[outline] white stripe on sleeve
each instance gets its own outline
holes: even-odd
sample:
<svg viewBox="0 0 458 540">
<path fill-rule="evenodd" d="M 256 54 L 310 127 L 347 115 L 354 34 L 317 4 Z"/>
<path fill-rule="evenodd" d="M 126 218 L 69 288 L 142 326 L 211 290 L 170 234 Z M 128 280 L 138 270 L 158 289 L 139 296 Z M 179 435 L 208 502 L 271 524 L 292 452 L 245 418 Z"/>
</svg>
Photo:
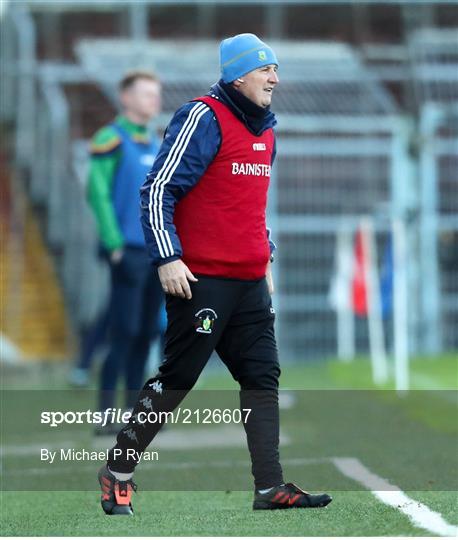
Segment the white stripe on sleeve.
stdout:
<svg viewBox="0 0 458 540">
<path fill-rule="evenodd" d="M 180 161 L 192 135 L 196 128 L 200 119 L 206 112 L 210 110 L 208 106 L 202 102 L 198 102 L 191 110 L 167 156 L 160 170 L 153 181 L 150 187 L 149 202 L 149 220 L 162 258 L 172 256 L 174 252 L 169 233 L 164 229 L 164 225 L 162 209 L 162 199 L 164 191 L 164 185 L 169 182 Z"/>
</svg>

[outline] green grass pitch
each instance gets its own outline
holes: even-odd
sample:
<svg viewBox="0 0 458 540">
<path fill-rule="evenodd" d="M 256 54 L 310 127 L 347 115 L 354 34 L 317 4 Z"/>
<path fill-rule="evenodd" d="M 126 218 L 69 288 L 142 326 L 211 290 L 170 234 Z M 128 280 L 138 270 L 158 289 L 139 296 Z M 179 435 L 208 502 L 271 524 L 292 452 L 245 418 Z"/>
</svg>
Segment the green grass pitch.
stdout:
<svg viewBox="0 0 458 540">
<path fill-rule="evenodd" d="M 422 503 L 452 525 L 458 525 L 457 491 L 449 477 L 454 475 L 457 458 L 451 454 L 456 441 L 456 411 L 457 361 L 455 355 L 434 359 L 417 359 L 412 364 L 412 385 L 414 389 L 431 391 L 425 404 L 424 394 L 416 391 L 398 403 L 393 392 L 375 392 L 371 381 L 369 363 L 364 358 L 347 365 L 332 361 L 320 364 L 283 366 L 282 388 L 309 391 L 299 392 L 291 408 L 282 411 L 282 435 L 289 441 L 281 449 L 285 478 L 311 491 L 326 490 L 335 498 L 328 508 L 253 513 L 250 469 L 247 451 L 244 447 L 175 448 L 162 452 L 163 461 L 156 464 L 141 463 L 135 477 L 140 489 L 133 499 L 136 514 L 132 517 L 108 517 L 101 512 L 96 478 L 97 462 L 74 466 L 69 462 L 43 471 L 36 467 L 36 458 L 26 450 L 50 432 L 36 430 L 32 420 L 20 430 L 14 430 L 11 418 L 5 418 L 8 402 L 2 413 L 2 447 L 24 449 L 24 453 L 6 452 L 2 458 L 1 536 L 363 536 L 435 536 L 431 531 L 415 525 L 400 509 L 386 505 L 355 480 L 344 476 L 333 463 L 332 456 L 345 456 L 357 458 L 374 473 L 399 487 L 417 504 Z M 210 389 L 218 392 L 207 396 L 232 396 L 223 392 L 235 388 L 228 374 L 210 372 L 199 385 L 198 390 Z M 76 428 L 67 432 L 57 431 L 51 435 L 57 441 L 70 438 L 83 446 L 89 441 L 87 432 Z M 317 408 L 325 396 L 330 396 L 329 405 L 318 414 Z M 354 394 L 338 393 L 347 388 L 361 389 Z M 221 482 L 228 482 L 229 489 L 219 490 L 215 487 Z M 166 431 L 171 434 L 183 426 L 169 426 Z M 16 419 L 24 413 L 15 403 Z M 203 426 L 189 426 L 189 433 Z M 339 416 L 337 409 L 345 410 L 348 414 Z M 33 394 L 23 406 L 30 406 Z M 391 380 L 386 386 L 387 391 L 394 384 Z M 328 429 L 321 428 L 326 421 Z M 433 392 L 441 389 L 449 392 Z"/>
</svg>

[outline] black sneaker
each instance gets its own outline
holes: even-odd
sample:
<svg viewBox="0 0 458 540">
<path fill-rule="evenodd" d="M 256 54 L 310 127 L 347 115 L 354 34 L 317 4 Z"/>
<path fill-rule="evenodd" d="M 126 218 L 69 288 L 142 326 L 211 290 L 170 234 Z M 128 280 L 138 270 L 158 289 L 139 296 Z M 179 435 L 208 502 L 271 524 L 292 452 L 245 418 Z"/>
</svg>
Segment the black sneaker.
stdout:
<svg viewBox="0 0 458 540">
<path fill-rule="evenodd" d="M 301 489 L 291 482 L 283 485 L 273 488 L 267 493 L 263 494 L 256 492 L 253 504 L 253 510 L 269 510 L 295 508 L 308 508 L 325 507 L 332 501 L 332 497 L 327 494 L 311 494 Z"/>
<path fill-rule="evenodd" d="M 122 481 L 116 479 L 113 474 L 109 471 L 107 466 L 105 465 L 98 471 L 98 479 L 102 490 L 101 503 L 104 512 L 109 515 L 133 515 L 133 510 L 131 502 L 131 497 L 132 491 L 137 491 L 137 486 L 132 480 Z"/>
</svg>

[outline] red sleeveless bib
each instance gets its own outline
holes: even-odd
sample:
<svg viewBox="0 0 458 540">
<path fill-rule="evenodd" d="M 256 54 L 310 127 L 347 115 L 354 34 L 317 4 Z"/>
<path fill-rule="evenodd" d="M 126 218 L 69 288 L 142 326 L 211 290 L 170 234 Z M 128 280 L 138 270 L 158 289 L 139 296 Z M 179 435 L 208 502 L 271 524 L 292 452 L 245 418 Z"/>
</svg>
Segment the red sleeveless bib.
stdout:
<svg viewBox="0 0 458 540">
<path fill-rule="evenodd" d="M 265 215 L 274 141 L 273 129 L 269 129 L 259 136 L 253 135 L 228 107 L 215 98 L 204 96 L 195 100 L 205 102 L 213 111 L 221 129 L 221 146 L 215 158 L 195 187 L 175 206 L 174 222 L 183 250 L 183 260 L 193 273 L 239 279 L 258 279 L 264 277 L 270 253 L 266 229 Z"/>
</svg>

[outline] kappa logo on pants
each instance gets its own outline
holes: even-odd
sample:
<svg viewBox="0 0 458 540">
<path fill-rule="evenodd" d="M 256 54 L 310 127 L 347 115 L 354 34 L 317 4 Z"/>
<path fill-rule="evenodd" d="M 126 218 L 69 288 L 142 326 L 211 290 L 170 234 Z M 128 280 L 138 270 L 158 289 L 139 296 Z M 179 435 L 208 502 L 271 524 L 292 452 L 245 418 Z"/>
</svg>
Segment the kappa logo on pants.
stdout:
<svg viewBox="0 0 458 540">
<path fill-rule="evenodd" d="M 162 383 L 157 380 L 147 386 L 151 387 L 156 393 L 162 394 L 163 390 Z"/>
<path fill-rule="evenodd" d="M 139 442 L 135 431 L 131 428 L 123 432 L 125 436 L 126 436 L 133 441 L 137 442 L 137 443 Z"/>
<path fill-rule="evenodd" d="M 196 319 L 194 324 L 195 326 L 196 332 L 200 333 L 211 334 L 214 324 L 214 322 L 218 317 L 216 313 L 213 309 L 209 308 L 204 308 L 200 310 L 195 314 Z"/>
</svg>

